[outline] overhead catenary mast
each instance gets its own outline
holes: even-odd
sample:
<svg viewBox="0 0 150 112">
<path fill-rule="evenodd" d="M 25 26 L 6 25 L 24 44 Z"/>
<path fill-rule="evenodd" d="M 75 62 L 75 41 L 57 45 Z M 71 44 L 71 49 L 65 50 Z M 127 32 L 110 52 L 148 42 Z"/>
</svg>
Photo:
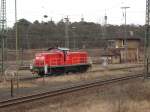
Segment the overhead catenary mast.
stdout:
<svg viewBox="0 0 150 112">
<path fill-rule="evenodd" d="M 103 17 L 101 30 L 102 32 L 102 39 L 106 40 L 107 36 L 106 33 L 107 35 L 107 23 L 108 17 L 107 19 L 106 9 L 105 11 L 105 15 Z M 107 42 L 105 40 L 105 45 L 107 45 Z M 105 48 L 107 47 L 105 46 L 104 46 Z"/>
<path fill-rule="evenodd" d="M 68 15 L 65 19 L 64 17 L 65 21 L 65 47 L 68 48 L 69 48 L 69 33 L 68 35 L 69 29 L 69 20 Z"/>
<path fill-rule="evenodd" d="M 149 57 L 150 53 L 149 55 L 150 51 L 150 47 L 149 49 L 150 45 L 149 47 L 150 38 L 149 40 L 150 36 L 149 37 L 150 29 L 150 0 L 146 0 L 146 24 L 145 22 L 146 29 L 145 42 L 145 61 L 144 59 L 145 63 L 145 77 L 149 76 L 148 75 L 148 70 L 149 72 L 148 68 L 149 70 L 149 63 L 148 65 L 149 61 Z"/>
<path fill-rule="evenodd" d="M 3 34 L 6 29 L 7 22 L 6 21 L 6 0 L 1 0 L 1 6 L 0 19 L 0 29 L 2 33 L 3 31 Z"/>
<path fill-rule="evenodd" d="M 84 22 L 84 18 L 82 14 L 81 17 L 81 22 Z"/>
<path fill-rule="evenodd" d="M 127 15 L 126 10 L 131 7 L 128 7 L 124 6 L 126 7 L 122 7 L 120 8 L 124 10 L 123 17 L 124 15 L 124 41 L 125 55 L 125 62 L 128 62 L 128 49 L 127 36 L 127 27 L 126 22 L 127 24 Z"/>
<path fill-rule="evenodd" d="M 105 39 L 106 39 L 106 33 L 107 21 L 107 15 L 105 10 L 105 14 L 103 18 L 103 22 L 102 25 L 103 23 L 102 30 L 102 38 Z"/>
<path fill-rule="evenodd" d="M 6 18 L 6 0 L 1 0 L 1 4 L 0 15 L 0 38 L 1 46 L 0 44 L 1 50 L 0 49 L 1 53 L 1 57 L 0 55 L 1 59 L 0 61 L 1 67 L 0 65 L 1 72 L 1 76 L 4 75 L 4 55 L 5 51 L 4 53 L 5 49 L 6 44 L 5 46 L 6 43 L 6 39 L 5 36 L 7 23 Z"/>
</svg>

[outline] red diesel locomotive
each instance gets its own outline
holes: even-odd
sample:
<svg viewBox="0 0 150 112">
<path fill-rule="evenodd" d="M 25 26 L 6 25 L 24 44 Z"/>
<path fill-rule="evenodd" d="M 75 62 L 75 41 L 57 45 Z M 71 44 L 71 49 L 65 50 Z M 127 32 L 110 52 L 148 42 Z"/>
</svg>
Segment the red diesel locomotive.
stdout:
<svg viewBox="0 0 150 112">
<path fill-rule="evenodd" d="M 89 61 L 88 53 L 83 51 L 70 51 L 69 49 L 65 48 L 52 48 L 48 50 L 50 51 L 39 53 L 38 52 L 35 56 L 35 60 L 34 58 L 33 65 L 31 67 L 31 71 L 34 73 L 36 73 L 41 76 L 51 74 L 61 74 L 71 72 L 75 73 L 78 72 L 83 72 L 87 71 L 91 64 Z"/>
</svg>

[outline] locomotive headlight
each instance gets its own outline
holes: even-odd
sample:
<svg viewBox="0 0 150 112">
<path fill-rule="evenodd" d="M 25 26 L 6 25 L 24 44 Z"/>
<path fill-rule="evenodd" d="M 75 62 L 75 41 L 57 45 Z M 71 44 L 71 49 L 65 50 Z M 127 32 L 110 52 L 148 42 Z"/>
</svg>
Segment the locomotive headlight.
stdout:
<svg viewBox="0 0 150 112">
<path fill-rule="evenodd" d="M 33 68 L 33 65 L 31 63 L 30 65 L 30 70 L 34 69 Z"/>
<path fill-rule="evenodd" d="M 40 57 L 35 57 L 36 60 L 40 59 L 38 58 Z"/>
</svg>

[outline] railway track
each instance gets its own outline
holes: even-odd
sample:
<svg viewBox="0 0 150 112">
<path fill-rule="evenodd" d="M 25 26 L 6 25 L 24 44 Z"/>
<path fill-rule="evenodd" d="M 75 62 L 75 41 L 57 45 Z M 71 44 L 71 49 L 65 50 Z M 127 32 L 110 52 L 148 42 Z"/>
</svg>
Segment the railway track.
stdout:
<svg viewBox="0 0 150 112">
<path fill-rule="evenodd" d="M 99 70 L 101 69 L 90 71 L 88 72 L 96 72 L 109 71 L 122 70 L 124 70 L 134 68 L 143 67 L 143 65 L 135 65 L 137 66 L 124 67 L 114 68 L 110 68 Z"/>
<path fill-rule="evenodd" d="M 26 96 L 16 98 L 5 100 L 0 102 L 0 108 L 7 108 L 11 106 L 17 106 L 18 104 L 22 104 L 30 102 L 41 99 L 49 97 L 51 97 L 55 96 L 69 93 L 74 92 L 85 89 L 94 87 L 98 86 L 102 86 L 108 84 L 116 83 L 121 81 L 130 80 L 128 79 L 133 79 L 141 77 L 143 77 L 143 74 L 139 74 L 135 75 L 131 75 L 117 78 L 114 78 L 106 80 L 98 80 L 87 82 L 82 83 L 73 85 L 71 86 L 66 87 L 58 89 L 51 91 L 43 92 L 36 94 L 34 94 Z"/>
<path fill-rule="evenodd" d="M 124 67 L 114 68 L 100 69 L 95 70 L 91 70 L 85 73 L 92 73 L 97 72 L 110 71 L 123 70 L 130 69 L 134 68 L 143 67 L 143 65 L 135 65 L 137 66 Z M 34 76 L 36 77 L 31 77 L 23 78 L 19 79 L 22 81 L 31 80 L 37 79 L 42 77 L 38 76 Z M 44 76 L 47 77 L 49 76 Z M 78 72 L 78 74 L 79 74 L 79 73 Z"/>
</svg>

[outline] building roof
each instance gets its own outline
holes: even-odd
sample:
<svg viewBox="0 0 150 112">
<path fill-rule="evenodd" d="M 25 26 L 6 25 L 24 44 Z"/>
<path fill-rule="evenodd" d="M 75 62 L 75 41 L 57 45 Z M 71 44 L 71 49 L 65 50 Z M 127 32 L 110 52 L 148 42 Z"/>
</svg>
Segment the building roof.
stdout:
<svg viewBox="0 0 150 112">
<path fill-rule="evenodd" d="M 106 40 L 126 40 L 124 39 L 129 40 L 136 40 L 140 41 L 142 39 L 135 37 L 129 37 L 125 38 L 121 37 L 118 37 L 114 38 L 110 38 Z"/>
<path fill-rule="evenodd" d="M 55 50 L 53 49 L 64 51 L 69 51 L 71 49 L 68 48 L 56 47 L 57 48 L 53 47 L 52 48 L 48 48 L 48 50 Z"/>
<path fill-rule="evenodd" d="M 58 47 L 59 50 L 67 51 L 71 49 L 67 48 Z"/>
</svg>

